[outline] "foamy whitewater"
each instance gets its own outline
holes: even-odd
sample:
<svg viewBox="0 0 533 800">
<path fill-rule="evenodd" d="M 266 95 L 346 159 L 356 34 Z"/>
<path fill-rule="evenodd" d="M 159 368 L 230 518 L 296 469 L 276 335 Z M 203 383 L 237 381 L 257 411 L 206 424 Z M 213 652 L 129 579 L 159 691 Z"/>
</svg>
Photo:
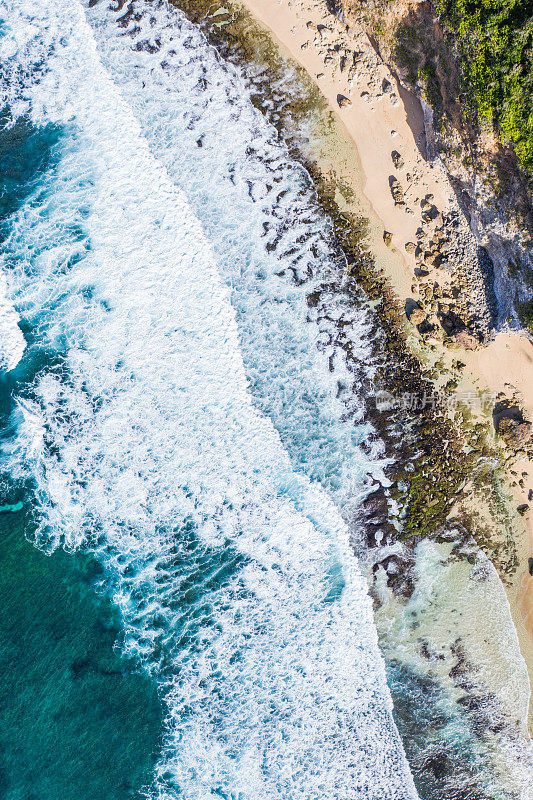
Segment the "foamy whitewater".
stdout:
<svg viewBox="0 0 533 800">
<path fill-rule="evenodd" d="M 270 419 L 253 406 L 242 361 L 235 315 L 202 226 L 176 183 L 180 163 L 169 166 L 151 150 L 128 93 L 120 94 L 108 64 L 104 65 L 83 7 L 74 0 L 16 0 L 0 4 L 3 103 L 15 123 L 60 131 L 51 162 L 9 222 L 3 265 L 8 283 L 2 318 L 3 368 L 14 368 L 24 349 L 16 313 L 31 333 L 24 358 L 30 363 L 44 349 L 50 358 L 21 396 L 13 419 L 17 434 L 5 446 L 5 464 L 13 476 L 33 484 L 38 521 L 37 542 L 43 547 L 91 548 L 105 564 L 114 599 L 123 613 L 126 644 L 160 683 L 167 713 L 163 750 L 149 792 L 155 798 L 360 798 L 410 798 L 416 795 L 395 725 L 366 588 L 348 544 L 348 531 L 325 491 L 295 470 Z M 264 307 L 262 336 L 279 336 L 280 352 L 298 358 L 310 334 L 283 336 L 285 315 Z M 326 357 L 311 350 L 302 366 L 302 382 L 314 375 L 318 395 L 340 404 Z M 257 357 L 258 380 L 269 380 L 278 370 Z M 365 429 L 348 436 L 341 427 L 333 436 L 348 437 L 352 453 Z M 291 436 L 316 402 L 312 397 L 286 436 Z M 300 460 L 319 461 L 303 447 Z M 292 308 L 301 309 L 301 296 L 294 295 Z M 361 470 L 368 469 L 368 458 L 360 453 Z M 104 14 L 97 34 L 103 42 Z"/>
<path fill-rule="evenodd" d="M 361 381 L 364 376 L 345 369 L 344 352 L 352 353 L 355 362 L 371 360 L 367 338 L 371 320 L 354 299 L 339 292 L 339 274 L 345 266 L 332 244 L 329 221 L 316 208 L 313 188 L 306 171 L 289 157 L 286 146 L 252 103 L 249 90 L 239 73 L 208 45 L 202 33 L 175 8 L 142 0 L 124 5 L 119 11 L 105 3 L 98 3 L 87 12 L 104 64 L 135 114 L 154 155 L 164 164 L 173 180 L 184 190 L 214 250 L 218 267 L 231 292 L 232 305 L 236 308 L 243 357 L 255 402 L 272 420 L 293 460 L 337 497 L 349 518 L 349 506 L 359 503 L 367 472 L 378 469 L 379 445 L 372 445 L 370 462 L 358 446 L 368 438 L 368 425 L 343 424 L 348 417 L 354 422 L 362 418 Z M 320 306 L 311 308 L 308 299 L 318 287 L 322 290 Z M 335 282 L 328 295 L 323 285 Z"/>
</svg>

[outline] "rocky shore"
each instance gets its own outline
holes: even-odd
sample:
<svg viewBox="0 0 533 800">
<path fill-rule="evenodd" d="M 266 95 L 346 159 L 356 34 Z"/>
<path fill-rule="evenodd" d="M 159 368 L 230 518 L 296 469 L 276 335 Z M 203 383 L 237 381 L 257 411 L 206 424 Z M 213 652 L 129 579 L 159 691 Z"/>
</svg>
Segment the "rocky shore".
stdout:
<svg viewBox="0 0 533 800">
<path fill-rule="evenodd" d="M 427 0 L 411 0 L 350 2 L 346 0 L 335 8 L 338 18 L 351 25 L 361 25 L 371 38 L 379 55 L 402 83 L 418 96 L 424 111 L 424 131 L 427 152 L 432 161 L 438 160 L 443 166 L 458 202 L 478 245 L 486 249 L 493 264 L 498 326 L 521 329 L 527 322 L 532 293 L 533 247 L 533 211 L 531 178 L 521 167 L 512 147 L 502 140 L 490 118 L 480 118 L 473 95 L 467 84 L 466 65 L 462 62 L 457 33 L 439 13 L 438 3 Z"/>
<path fill-rule="evenodd" d="M 391 230 L 384 230 L 386 244 L 405 248 L 406 259 L 414 278 L 414 293 L 434 302 L 433 290 L 449 311 L 430 307 L 430 322 L 422 327 L 422 332 L 440 336 L 461 333 L 460 341 L 475 346 L 475 341 L 466 336 L 465 331 L 481 341 L 488 341 L 498 316 L 491 258 L 474 236 L 441 163 L 426 161 L 428 151 L 427 122 L 414 97 L 409 98 L 410 109 L 404 112 L 405 89 L 384 61 L 362 24 L 348 25 L 327 11 L 323 3 L 292 3 L 292 7 L 297 17 L 313 17 L 306 22 L 300 49 L 315 65 L 320 62 L 324 71 L 314 73 L 321 89 L 329 79 L 338 91 L 335 99 L 344 119 L 351 123 L 349 115 L 361 110 L 361 100 L 368 117 L 372 114 L 391 142 L 387 153 L 380 141 L 375 142 L 382 163 L 376 164 L 376 152 L 368 152 L 369 164 L 384 176 L 380 184 L 365 187 L 369 198 L 380 215 L 391 222 Z M 403 115 L 414 140 L 410 142 L 408 132 L 400 130 Z M 266 5 L 256 1 L 252 7 L 257 10 Z M 382 197 L 388 185 L 390 198 Z M 387 130 L 388 121 L 397 126 Z M 411 240 L 405 239 L 408 232 L 413 234 Z M 433 175 L 426 169 L 430 162 Z M 392 202 L 395 213 L 390 215 Z"/>
<path fill-rule="evenodd" d="M 491 257 L 476 235 L 441 162 L 428 160 L 428 114 L 388 66 L 362 24 L 346 24 L 320 2 L 297 2 L 280 5 L 269 0 L 249 0 L 255 20 L 239 5 L 203 0 L 177 0 L 173 2 L 201 27 L 223 56 L 238 66 L 253 92 L 255 104 L 276 127 L 296 159 L 305 165 L 317 189 L 317 201 L 330 218 L 341 256 L 339 272 L 309 297 L 310 316 L 328 331 L 328 347 L 342 348 L 357 380 L 361 376 L 356 353 L 351 353 L 346 319 L 330 312 L 331 296 L 355 303 L 370 303 L 373 313 L 375 350 L 372 386 L 366 386 L 367 414 L 391 459 L 387 485 L 368 483 L 363 512 L 366 541 L 353 543 L 367 567 L 383 651 L 392 670 L 406 670 L 419 688 L 426 682 L 463 703 L 469 733 L 483 752 L 493 751 L 497 742 L 509 750 L 509 786 L 520 785 L 520 764 L 531 758 L 525 724 L 529 685 L 518 652 L 517 632 L 524 660 L 533 675 L 533 641 L 523 621 L 529 546 L 524 524 L 528 519 L 528 496 L 533 490 L 532 407 L 525 393 L 532 377 L 531 368 L 523 368 L 526 343 L 518 337 L 495 337 L 499 317 Z M 446 724 L 436 716 L 434 752 L 417 753 L 423 780 L 466 786 L 464 797 L 497 797 L 475 789 L 475 764 L 462 762 L 459 752 L 446 764 Z M 398 652 L 389 633 L 398 624 L 408 631 L 406 650 Z M 498 611 L 498 626 L 481 626 L 484 602 Z M 412 708 L 398 724 L 406 737 L 413 723 Z M 455 636 L 446 615 L 466 617 Z M 494 566 L 506 590 L 516 630 L 510 623 L 509 608 Z M 460 589 L 464 601 L 460 610 L 454 594 Z M 438 594 L 442 608 L 440 616 L 433 611 Z M 469 625 L 468 601 L 477 625 Z M 275 33 L 275 42 L 256 19 Z"/>
</svg>

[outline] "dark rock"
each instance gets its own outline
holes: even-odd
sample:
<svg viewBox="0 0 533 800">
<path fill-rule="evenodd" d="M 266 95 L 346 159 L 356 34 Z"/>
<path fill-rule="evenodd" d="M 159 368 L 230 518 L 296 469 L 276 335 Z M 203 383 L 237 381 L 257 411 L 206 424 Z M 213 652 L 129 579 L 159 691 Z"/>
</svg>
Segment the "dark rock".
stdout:
<svg viewBox="0 0 533 800">
<path fill-rule="evenodd" d="M 457 333 L 466 329 L 466 327 L 462 319 L 453 312 L 450 312 L 446 314 L 442 314 L 440 319 L 442 327 L 449 336 L 452 336 Z"/>
<path fill-rule="evenodd" d="M 348 107 L 352 105 L 352 101 L 347 97 L 341 94 L 337 94 L 337 101 L 339 108 L 343 108 Z"/>
<path fill-rule="evenodd" d="M 393 150 L 391 154 L 391 158 L 395 168 L 398 169 L 402 169 L 404 166 L 404 160 L 400 153 L 398 151 L 394 150 Z"/>
<path fill-rule="evenodd" d="M 385 243 L 389 248 L 392 242 L 392 233 L 388 231 L 384 231 L 383 235 L 383 239 Z"/>
<path fill-rule="evenodd" d="M 412 564 L 409 560 L 395 554 L 387 556 L 378 562 L 374 568 L 374 573 L 380 565 L 384 570 L 387 576 L 387 585 L 393 592 L 395 596 L 408 600 L 413 594 L 415 587 L 414 581 L 411 575 L 411 570 Z"/>
<path fill-rule="evenodd" d="M 439 213 L 437 207 L 426 202 L 425 205 L 423 203 L 422 208 L 423 210 L 422 217 L 424 221 L 429 222 L 436 219 Z"/>
<path fill-rule="evenodd" d="M 424 767 L 432 772 L 437 781 L 442 779 L 453 772 L 453 764 L 445 753 L 437 753 L 426 760 Z"/>
<path fill-rule="evenodd" d="M 396 205 L 405 205 L 404 193 L 400 183 L 394 176 L 389 176 L 389 182 L 390 190 Z"/>
</svg>

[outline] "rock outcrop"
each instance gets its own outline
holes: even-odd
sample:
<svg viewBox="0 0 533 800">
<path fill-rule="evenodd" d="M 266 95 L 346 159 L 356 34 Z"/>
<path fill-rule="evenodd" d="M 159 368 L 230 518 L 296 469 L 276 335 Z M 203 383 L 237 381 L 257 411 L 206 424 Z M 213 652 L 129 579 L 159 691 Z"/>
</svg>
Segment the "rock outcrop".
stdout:
<svg viewBox="0 0 533 800">
<path fill-rule="evenodd" d="M 489 313 L 481 324 L 485 335 L 492 326 L 518 328 L 528 325 L 533 331 L 533 315 L 526 311 L 533 306 L 533 177 L 522 170 L 512 147 L 502 140 L 489 120 L 481 117 L 464 76 L 465 68 L 456 44 L 455 31 L 444 28 L 433 0 L 357 0 L 349 4 L 345 1 L 345 15 L 348 22 L 360 24 L 365 28 L 379 55 L 405 86 L 417 94 L 424 112 L 425 124 L 425 139 L 420 146 L 426 157 L 443 164 L 456 195 L 458 207 L 468 226 L 468 234 L 463 230 L 459 239 L 459 248 L 464 247 L 465 262 L 462 271 L 472 286 L 480 277 Z M 395 169 L 399 169 L 401 154 L 394 151 L 391 155 Z M 429 201 L 423 212 L 428 217 L 434 212 Z M 479 303 L 480 296 L 471 296 L 471 304 Z M 393 195 L 396 202 L 402 202 L 398 193 Z"/>
</svg>

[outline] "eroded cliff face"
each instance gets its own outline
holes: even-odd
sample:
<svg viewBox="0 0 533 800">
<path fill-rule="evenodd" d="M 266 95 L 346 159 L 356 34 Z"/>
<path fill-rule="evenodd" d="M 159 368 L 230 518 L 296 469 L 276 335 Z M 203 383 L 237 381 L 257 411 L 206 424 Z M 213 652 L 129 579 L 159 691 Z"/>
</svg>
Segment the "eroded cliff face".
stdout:
<svg viewBox="0 0 533 800">
<path fill-rule="evenodd" d="M 344 0 L 342 14 L 347 24 L 359 23 L 363 25 L 380 55 L 396 74 L 403 85 L 415 90 L 424 108 L 426 136 L 425 146 L 427 159 L 440 159 L 446 169 L 460 205 L 479 245 L 486 249 L 493 263 L 493 282 L 497 305 L 494 321 L 496 329 L 505 327 L 533 329 L 533 174 L 519 164 L 514 148 L 497 130 L 497 124 L 480 113 L 478 100 L 469 80 L 471 68 L 460 46 L 458 36 L 438 14 L 436 4 L 427 0 Z"/>
</svg>

